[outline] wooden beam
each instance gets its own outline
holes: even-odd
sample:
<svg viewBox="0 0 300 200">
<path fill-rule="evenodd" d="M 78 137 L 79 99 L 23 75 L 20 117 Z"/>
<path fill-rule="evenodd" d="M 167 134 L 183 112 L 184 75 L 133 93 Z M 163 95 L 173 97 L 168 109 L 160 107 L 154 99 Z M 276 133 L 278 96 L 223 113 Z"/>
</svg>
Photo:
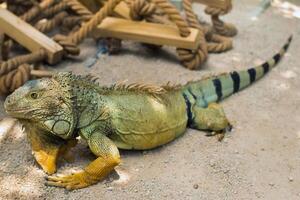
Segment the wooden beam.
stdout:
<svg viewBox="0 0 300 200">
<path fill-rule="evenodd" d="M 200 3 L 205 5 L 214 7 L 219 8 L 226 10 L 230 7 L 231 3 L 231 0 L 193 0 L 194 3 Z"/>
<path fill-rule="evenodd" d="M 142 21 L 133 21 L 119 18 L 107 17 L 102 22 L 93 33 L 93 36 L 97 38 L 106 37 L 119 38 L 117 39 L 129 40 L 146 43 L 158 45 L 162 45 L 173 46 L 181 48 L 190 49 L 197 49 L 199 44 L 200 34 L 198 29 L 190 28 L 191 34 L 187 37 L 181 37 L 178 30 L 176 26 L 151 23 L 146 22 Z"/>
<path fill-rule="evenodd" d="M 119 17 L 127 19 L 131 19 L 130 14 L 130 10 L 127 4 L 123 1 L 122 1 L 115 7 L 114 11 L 115 15 Z"/>
<path fill-rule="evenodd" d="M 63 52 L 63 48 L 58 44 L 54 41 L 33 27 L 29 24 L 25 22 L 12 13 L 5 9 L 0 8 L 0 29 L 6 34 L 10 37 L 32 52 L 39 50 L 41 48 L 45 49 L 47 53 L 47 63 L 54 64 L 58 62 L 62 59 Z"/>
</svg>

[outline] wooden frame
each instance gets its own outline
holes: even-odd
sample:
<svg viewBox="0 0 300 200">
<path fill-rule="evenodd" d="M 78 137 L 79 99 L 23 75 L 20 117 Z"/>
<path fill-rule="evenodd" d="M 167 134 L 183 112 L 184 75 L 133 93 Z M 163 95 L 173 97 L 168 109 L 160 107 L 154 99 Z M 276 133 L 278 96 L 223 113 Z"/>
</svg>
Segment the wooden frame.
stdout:
<svg viewBox="0 0 300 200">
<path fill-rule="evenodd" d="M 35 28 L 4 8 L 0 8 L 0 29 L 6 34 L 10 37 L 32 52 L 37 51 L 42 48 L 46 50 L 47 54 L 47 62 L 51 64 L 55 64 L 61 60 L 63 55 L 63 48 L 57 43 L 39 31 Z"/>
<path fill-rule="evenodd" d="M 166 25 L 153 23 L 149 23 L 144 21 L 134 21 L 123 19 L 111 17 L 106 17 L 94 32 L 93 36 L 97 38 L 104 37 L 109 37 L 146 43 L 158 45 L 162 45 L 173 46 L 181 48 L 190 49 L 197 49 L 199 45 L 200 41 L 200 34 L 198 29 L 190 28 L 191 33 L 188 37 L 184 37 L 180 36 L 177 26 Z"/>
</svg>

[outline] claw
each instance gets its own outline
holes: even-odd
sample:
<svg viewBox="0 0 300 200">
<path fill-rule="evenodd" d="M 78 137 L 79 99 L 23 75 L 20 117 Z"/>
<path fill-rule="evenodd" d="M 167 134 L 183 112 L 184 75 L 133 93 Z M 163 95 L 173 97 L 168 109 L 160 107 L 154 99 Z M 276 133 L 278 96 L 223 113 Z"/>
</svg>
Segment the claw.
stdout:
<svg viewBox="0 0 300 200">
<path fill-rule="evenodd" d="M 46 181 L 46 185 L 51 186 L 59 187 L 63 187 L 69 190 L 78 189 L 86 187 L 96 182 L 98 182 L 89 177 L 89 176 L 86 172 L 82 171 L 84 172 L 80 172 L 68 175 L 56 176 L 49 176 L 45 177 Z"/>
</svg>

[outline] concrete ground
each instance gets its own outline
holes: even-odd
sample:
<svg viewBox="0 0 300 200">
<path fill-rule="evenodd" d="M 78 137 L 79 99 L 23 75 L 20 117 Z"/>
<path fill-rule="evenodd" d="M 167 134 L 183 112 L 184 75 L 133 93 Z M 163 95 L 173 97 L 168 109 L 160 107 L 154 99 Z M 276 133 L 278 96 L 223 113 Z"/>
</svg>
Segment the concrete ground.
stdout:
<svg viewBox="0 0 300 200">
<path fill-rule="evenodd" d="M 288 53 L 276 69 L 271 72 L 268 76 L 251 87 L 237 94 L 222 102 L 227 115 L 233 124 L 235 129 L 221 143 L 214 137 L 206 137 L 204 132 L 188 129 L 184 136 L 169 144 L 151 151 L 121 151 L 122 163 L 111 176 L 102 182 L 87 188 L 70 192 L 63 189 L 44 186 L 44 173 L 37 165 L 32 157 L 30 147 L 18 124 L 7 118 L 0 122 L 0 199 L 162 199 L 292 199 L 300 199 L 300 89 L 300 71 L 299 62 L 300 40 L 300 19 L 283 17 L 276 8 L 270 8 L 255 21 L 249 20 L 259 0 L 240 0 L 234 2 L 234 8 L 232 12 L 224 17 L 226 21 L 234 23 L 239 29 L 239 34 L 234 39 L 234 49 L 229 52 L 210 56 L 208 61 L 200 71 L 190 71 L 182 67 L 176 59 L 174 48 L 165 48 L 155 53 L 151 52 L 137 44 L 125 42 L 121 54 L 114 56 L 103 55 L 92 68 L 85 67 L 86 59 L 95 54 L 96 48 L 92 40 L 88 40 L 83 44 L 81 57 L 75 60 L 67 60 L 56 68 L 60 71 L 70 70 L 79 74 L 85 74 L 90 73 L 98 77 L 101 84 L 109 84 L 125 79 L 129 82 L 143 82 L 159 84 L 168 82 L 180 83 L 201 78 L 205 74 L 235 70 L 245 69 L 271 57 L 282 45 L 290 34 L 294 33 L 294 39 Z M 73 151 L 76 155 L 75 163 L 69 164 L 62 161 L 58 173 L 65 173 L 81 168 L 94 158 L 83 143 Z M 0 117 L 6 117 L 2 107 L 4 99 L 1 99 Z M 195 10 L 201 14 L 200 7 L 196 6 Z M 299 5 L 299 1 L 293 0 Z"/>
</svg>

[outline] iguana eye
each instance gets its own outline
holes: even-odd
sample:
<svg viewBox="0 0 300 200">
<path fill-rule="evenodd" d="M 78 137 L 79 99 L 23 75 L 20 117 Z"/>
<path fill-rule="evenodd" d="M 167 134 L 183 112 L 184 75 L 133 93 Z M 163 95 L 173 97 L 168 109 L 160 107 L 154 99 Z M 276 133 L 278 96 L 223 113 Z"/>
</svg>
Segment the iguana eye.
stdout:
<svg viewBox="0 0 300 200">
<path fill-rule="evenodd" d="M 32 92 L 30 95 L 31 98 L 33 99 L 37 99 L 38 98 L 38 94 L 36 92 Z"/>
</svg>

